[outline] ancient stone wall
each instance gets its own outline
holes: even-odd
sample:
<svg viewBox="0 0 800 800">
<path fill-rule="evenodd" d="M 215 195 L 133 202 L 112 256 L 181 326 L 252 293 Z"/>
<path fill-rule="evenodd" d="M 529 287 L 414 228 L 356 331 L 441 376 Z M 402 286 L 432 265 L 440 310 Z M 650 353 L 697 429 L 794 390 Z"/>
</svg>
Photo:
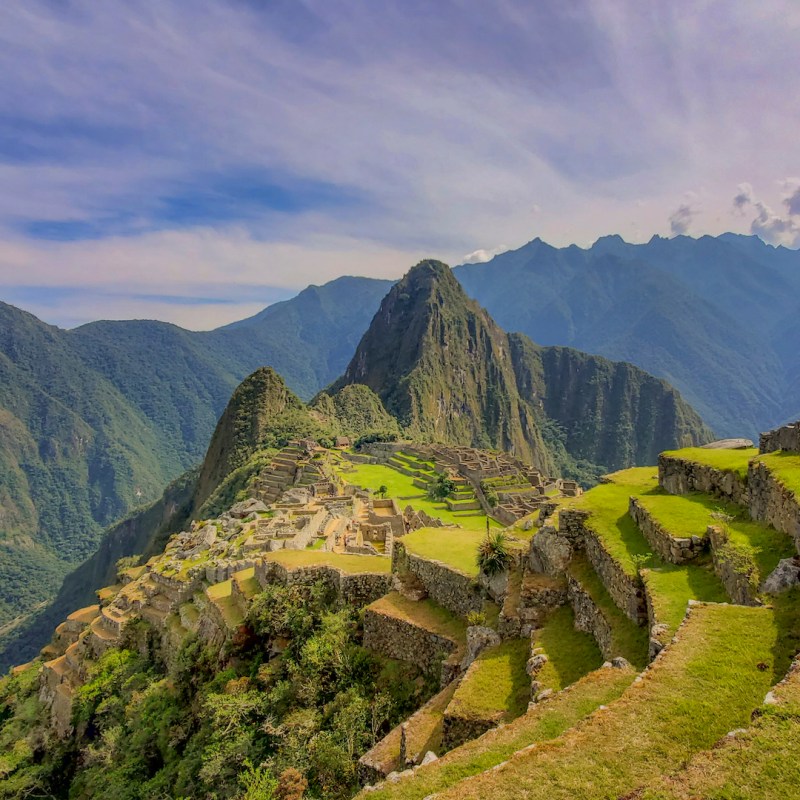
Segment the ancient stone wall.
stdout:
<svg viewBox="0 0 800 800">
<path fill-rule="evenodd" d="M 425 672 L 440 674 L 440 685 L 444 686 L 452 680 L 458 672 L 459 666 L 458 661 L 452 659 L 457 649 L 457 642 L 416 625 L 409 621 L 383 614 L 368 608 L 364 615 L 363 646 L 367 649 L 389 658 L 401 660 L 414 664 Z"/>
<path fill-rule="evenodd" d="M 780 450 L 796 452 L 800 452 L 800 421 L 761 434 L 759 445 L 759 452 L 763 454 Z"/>
<path fill-rule="evenodd" d="M 739 554 L 728 545 L 728 538 L 723 528 L 719 526 L 709 526 L 708 531 L 715 573 L 719 577 L 732 601 L 737 604 L 754 606 L 759 604 L 756 598 L 758 590 L 758 580 L 756 574 L 756 567 L 754 563 L 745 562 Z"/>
<path fill-rule="evenodd" d="M 262 586 L 272 583 L 287 585 L 310 585 L 322 581 L 340 603 L 361 607 L 377 600 L 390 590 L 392 580 L 391 575 L 382 573 L 366 573 L 348 574 L 328 565 L 315 565 L 289 570 L 283 565 L 273 561 L 263 561 L 256 565 L 255 576 Z"/>
<path fill-rule="evenodd" d="M 591 527 L 591 518 L 585 512 L 565 511 L 559 514 L 559 533 L 567 539 L 573 541 L 579 546 L 581 543 L 593 568 L 604 585 L 617 606 L 636 624 L 644 624 L 647 614 L 643 588 L 638 577 L 628 575 L 603 547 L 597 534 Z"/>
<path fill-rule="evenodd" d="M 707 550 L 708 540 L 706 534 L 687 537 L 674 537 L 656 520 L 637 498 L 631 497 L 628 512 L 654 551 L 664 560 L 674 564 L 684 564 L 696 558 Z"/>
<path fill-rule="evenodd" d="M 678 458 L 663 455 L 659 455 L 659 484 L 670 494 L 687 494 L 694 491 L 710 494 L 740 505 L 748 505 L 748 483 L 734 472 L 724 471 L 708 466 Z"/>
<path fill-rule="evenodd" d="M 612 641 L 612 630 L 610 625 L 597 607 L 589 594 L 573 576 L 567 575 L 568 584 L 567 593 L 575 615 L 575 624 L 576 628 L 592 635 L 595 639 L 602 654 L 605 659 L 610 659 L 620 654 L 613 652 Z"/>
<path fill-rule="evenodd" d="M 779 530 L 793 537 L 800 553 L 800 499 L 789 489 L 780 483 L 764 464 L 756 460 L 750 463 L 748 474 L 748 482 L 750 489 L 750 512 L 753 519 L 769 523 Z"/>
<path fill-rule="evenodd" d="M 465 617 L 471 611 L 478 611 L 483 607 L 484 599 L 482 591 L 474 579 L 455 570 L 440 562 L 424 559 L 408 552 L 400 539 L 394 542 L 392 558 L 392 571 L 396 573 L 410 572 L 423 584 L 430 598 L 453 613 Z"/>
</svg>

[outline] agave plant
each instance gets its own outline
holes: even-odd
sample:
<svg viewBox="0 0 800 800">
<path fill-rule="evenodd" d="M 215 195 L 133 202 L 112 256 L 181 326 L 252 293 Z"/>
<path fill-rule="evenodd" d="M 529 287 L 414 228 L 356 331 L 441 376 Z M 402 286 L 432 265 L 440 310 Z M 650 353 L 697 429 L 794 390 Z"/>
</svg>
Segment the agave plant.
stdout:
<svg viewBox="0 0 800 800">
<path fill-rule="evenodd" d="M 507 546 L 507 537 L 502 531 L 492 534 L 487 533 L 486 537 L 481 543 L 478 548 L 477 564 L 482 572 L 491 577 L 506 571 L 510 567 L 512 558 Z"/>
</svg>

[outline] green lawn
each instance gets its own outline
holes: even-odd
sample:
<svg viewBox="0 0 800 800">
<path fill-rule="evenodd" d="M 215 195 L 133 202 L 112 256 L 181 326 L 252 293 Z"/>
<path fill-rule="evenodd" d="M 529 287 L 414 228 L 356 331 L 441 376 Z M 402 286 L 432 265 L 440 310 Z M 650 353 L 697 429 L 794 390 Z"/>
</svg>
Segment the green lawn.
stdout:
<svg viewBox="0 0 800 800">
<path fill-rule="evenodd" d="M 674 537 L 704 536 L 707 526 L 721 523 L 711 515 L 717 512 L 726 514 L 734 519 L 724 525 L 728 536 L 730 546 L 741 556 L 745 563 L 754 565 L 758 573 L 758 582 L 767 576 L 777 565 L 778 561 L 793 555 L 795 551 L 793 540 L 787 535 L 765 524 L 748 520 L 746 510 L 703 494 L 671 495 L 664 493 L 654 493 L 640 498 L 640 504 Z"/>
<path fill-rule="evenodd" d="M 695 608 L 677 643 L 619 699 L 559 739 L 514 756 L 502 767 L 456 784 L 436 795 L 441 800 L 478 798 L 544 800 L 598 800 L 625 796 L 660 773 L 676 771 L 695 753 L 709 748 L 729 731 L 748 724 L 752 710 L 758 707 L 767 690 L 786 670 L 790 658 L 774 615 L 769 609 L 722 605 L 709 605 Z"/>
<path fill-rule="evenodd" d="M 544 687 L 558 691 L 574 683 L 588 673 L 600 667 L 603 662 L 603 657 L 593 637 L 589 634 L 574 628 L 575 621 L 572 607 L 568 605 L 559 608 L 550 615 L 543 626 L 534 632 L 534 646 L 542 648 L 549 659 L 535 677 Z"/>
<path fill-rule="evenodd" d="M 492 768 L 506 760 L 515 752 L 536 742 L 542 742 L 555 738 L 595 710 L 598 706 L 610 703 L 619 697 L 632 680 L 631 670 L 601 669 L 586 676 L 569 690 L 535 706 L 532 710 L 508 724 L 491 730 L 482 736 L 455 749 L 431 764 L 416 770 L 413 779 L 385 784 L 375 792 L 363 793 L 359 797 L 371 800 L 419 800 L 445 789 L 463 779 Z"/>
<path fill-rule="evenodd" d="M 368 555 L 362 555 L 340 554 L 317 550 L 304 549 L 306 550 L 279 550 L 265 554 L 266 560 L 278 562 L 290 569 L 314 565 L 325 565 L 335 567 L 347 573 L 355 574 L 360 573 L 388 573 L 391 569 L 391 560 L 387 557 Z"/>
<path fill-rule="evenodd" d="M 783 486 L 793 492 L 796 498 L 800 498 L 800 454 L 788 452 L 779 451 L 759 456 L 759 461 L 765 464 Z"/>
<path fill-rule="evenodd" d="M 662 455 L 669 457 L 682 459 L 712 467 L 722 471 L 733 472 L 743 479 L 747 477 L 749 461 L 758 455 L 758 450 L 754 448 L 734 450 L 726 449 L 709 449 L 696 447 L 665 451 Z"/>
<path fill-rule="evenodd" d="M 509 639 L 482 652 L 465 675 L 455 693 L 448 712 L 464 718 L 491 719 L 498 717 L 503 721 L 510 721 L 525 712 L 530 698 L 531 681 L 525 670 L 530 650 L 530 642 L 526 639 Z"/>
<path fill-rule="evenodd" d="M 353 469 L 340 471 L 342 478 L 349 483 L 374 492 L 383 484 L 388 488 L 388 496 L 397 499 L 401 509 L 409 505 L 449 524 L 455 524 L 467 529 L 483 531 L 486 526 L 486 515 L 479 511 L 459 512 L 451 512 L 444 503 L 431 501 L 423 491 L 413 485 L 413 479 L 386 465 L 353 464 Z M 489 520 L 492 527 L 503 527 L 494 520 Z"/>
<path fill-rule="evenodd" d="M 477 550 L 480 543 L 485 536 L 485 528 L 481 531 L 453 528 L 423 528 L 406 534 L 400 541 L 408 552 L 430 560 L 439 561 L 468 576 L 477 576 L 479 571 L 477 564 Z"/>
<path fill-rule="evenodd" d="M 713 602 L 728 602 L 729 599 L 721 582 L 714 572 L 711 564 L 691 564 L 679 566 L 663 563 L 659 566 L 643 569 L 642 575 L 657 622 L 665 624 L 668 628 L 659 638 L 663 645 L 672 637 L 684 618 L 689 599 Z"/>
</svg>

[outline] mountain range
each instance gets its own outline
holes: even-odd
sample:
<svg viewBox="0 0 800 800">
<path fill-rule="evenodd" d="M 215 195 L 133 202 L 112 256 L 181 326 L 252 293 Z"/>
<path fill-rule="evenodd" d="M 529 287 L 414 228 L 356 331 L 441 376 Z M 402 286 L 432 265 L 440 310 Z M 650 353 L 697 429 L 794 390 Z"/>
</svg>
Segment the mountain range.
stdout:
<svg viewBox="0 0 800 800">
<path fill-rule="evenodd" d="M 237 388 L 217 424 L 203 464 L 170 486 L 163 498 L 109 530 L 98 551 L 65 580 L 57 598 L 38 617 L 18 626 L 12 637 L 14 653 L 41 646 L 40 638 L 65 609 L 89 603 L 95 587 L 113 580 L 115 563 L 120 557 L 157 552 L 166 533 L 233 500 L 263 466 L 257 455 L 295 438 L 407 434 L 419 440 L 508 450 L 545 471 L 593 483 L 601 473 L 655 459 L 660 449 L 709 441 L 712 433 L 670 385 L 632 366 L 562 347 L 539 347 L 523 334 L 507 335 L 475 301 L 469 299 L 449 268 L 439 261 L 423 261 L 388 291 L 343 375 L 306 406 L 272 368 L 258 368 Z M 8 574 L 4 588 L 10 598 L 35 554 L 28 543 L 56 558 L 63 550 L 56 539 L 39 539 L 33 530 L 27 539 L 7 537 L 7 564 L 19 563 L 18 574 Z M 86 445 L 74 451 L 68 475 L 72 483 L 61 487 L 66 500 L 84 475 L 88 479 L 82 488 L 88 501 L 108 488 L 92 483 L 92 430 L 86 425 Z M 98 377 L 95 393 L 84 398 L 90 421 L 114 419 L 110 388 Z M 123 452 L 121 444 L 131 444 L 154 428 L 114 429 L 132 437 L 107 448 Z M 56 587 L 40 579 L 38 603 L 43 604 Z M 115 473 L 130 482 L 139 478 L 133 463 Z M 45 460 L 54 483 L 66 474 Z M 16 465 L 23 478 L 30 465 L 18 460 Z M 64 541 L 89 546 L 77 536 Z M 17 609 L 29 613 L 31 601 Z M 60 333 L 48 331 L 56 342 Z"/>
<path fill-rule="evenodd" d="M 307 400 L 342 375 L 353 380 L 348 362 L 393 282 L 345 276 L 322 286 L 310 286 L 292 299 L 269 307 L 254 317 L 213 331 L 193 332 L 156 321 L 95 322 L 66 332 L 11 306 L 0 306 L 0 636 L 53 595 L 64 575 L 96 550 L 104 530 L 137 506 L 156 501 L 165 485 L 202 460 L 216 423 L 236 385 L 260 366 L 271 365 L 302 400 Z M 633 364 L 675 385 L 717 435 L 750 435 L 800 415 L 795 399 L 800 395 L 800 254 L 750 237 L 727 234 L 718 237 L 654 239 L 634 246 L 615 236 L 601 238 L 590 248 L 553 248 L 538 239 L 484 263 L 455 267 L 453 275 L 503 329 L 523 333 L 538 345 L 510 336 L 506 345 L 516 363 L 480 377 L 498 381 L 506 398 L 535 395 L 539 376 L 575 351 L 536 346 L 567 346 Z M 643 461 L 640 450 L 624 459 L 592 436 L 607 388 L 598 388 L 591 413 L 568 379 L 568 364 L 546 377 L 547 391 L 532 407 L 546 422 L 532 418 L 529 434 L 512 431 L 496 440 L 523 453 L 547 437 L 549 458 L 582 440 L 587 448 L 579 456 L 561 457 L 559 467 L 582 460 L 585 476 L 596 467 Z M 412 398 L 381 396 L 388 408 L 411 424 Z M 588 360 L 598 387 L 624 366 Z M 505 341 L 489 331 L 476 346 L 489 360 Z M 490 407 L 473 408 L 486 431 L 499 424 Z M 417 427 L 428 425 L 430 409 L 415 403 Z M 607 438 L 628 447 L 625 426 Z M 532 366 L 527 372 L 519 363 L 524 357 Z M 437 378 L 449 384 L 454 374 Z M 456 416 L 448 410 L 451 430 Z"/>
</svg>

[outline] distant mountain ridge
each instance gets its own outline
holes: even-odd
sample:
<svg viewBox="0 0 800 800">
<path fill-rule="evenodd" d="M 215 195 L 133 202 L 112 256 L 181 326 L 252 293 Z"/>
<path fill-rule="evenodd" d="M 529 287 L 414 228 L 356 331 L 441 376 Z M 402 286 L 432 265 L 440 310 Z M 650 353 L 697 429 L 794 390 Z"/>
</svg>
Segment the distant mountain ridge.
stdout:
<svg viewBox="0 0 800 800">
<path fill-rule="evenodd" d="M 57 329 L 14 307 L 0 303 L 0 629 L 53 594 L 62 576 L 97 548 L 103 529 L 140 504 L 155 500 L 164 485 L 201 460 L 217 421 L 237 384 L 261 365 L 273 366 L 304 401 L 340 376 L 393 281 L 348 277 L 305 289 L 296 298 L 271 306 L 252 318 L 209 332 L 192 332 L 159 321 L 95 322 L 70 331 Z M 522 332 L 542 346 L 563 345 L 634 364 L 672 383 L 719 435 L 754 435 L 800 414 L 800 253 L 768 246 L 755 237 L 725 234 L 718 237 L 654 239 L 644 245 L 630 245 L 618 237 L 603 237 L 590 248 L 553 248 L 538 239 L 483 264 L 463 265 L 452 270 L 461 284 L 505 330 Z M 579 419 L 568 417 L 563 435 L 580 437 Z M 587 462 L 601 458 L 586 443 Z M 596 380 L 608 380 L 611 373 L 600 370 Z M 551 391 L 543 401 L 559 405 Z"/>
</svg>

